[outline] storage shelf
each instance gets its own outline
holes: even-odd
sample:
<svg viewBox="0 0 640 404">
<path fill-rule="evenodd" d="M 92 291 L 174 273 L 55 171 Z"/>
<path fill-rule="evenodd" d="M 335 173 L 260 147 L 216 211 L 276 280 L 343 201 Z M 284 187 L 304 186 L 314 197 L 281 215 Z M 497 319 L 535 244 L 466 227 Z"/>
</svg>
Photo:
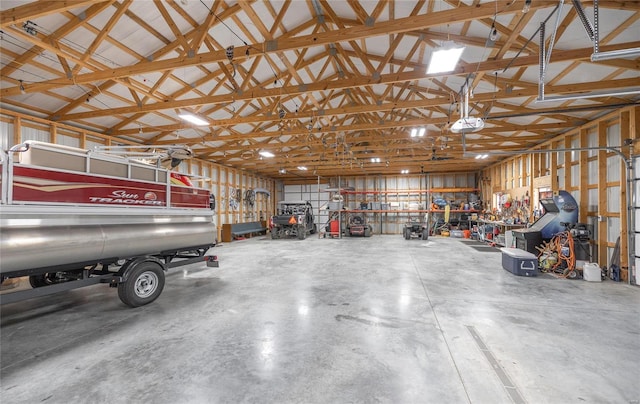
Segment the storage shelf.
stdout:
<svg viewBox="0 0 640 404">
<path fill-rule="evenodd" d="M 445 213 L 445 210 L 441 209 L 435 210 L 370 210 L 352 209 L 349 210 L 341 210 L 344 212 L 351 213 L 349 212 L 358 213 Z M 449 213 L 478 213 L 478 210 L 450 210 Z"/>
<path fill-rule="evenodd" d="M 404 190 L 382 191 L 359 191 L 343 190 L 339 192 L 342 194 L 369 194 L 373 195 L 378 194 L 416 194 L 439 193 L 456 193 L 475 192 L 479 190 L 476 188 L 432 188 L 428 190 Z"/>
</svg>

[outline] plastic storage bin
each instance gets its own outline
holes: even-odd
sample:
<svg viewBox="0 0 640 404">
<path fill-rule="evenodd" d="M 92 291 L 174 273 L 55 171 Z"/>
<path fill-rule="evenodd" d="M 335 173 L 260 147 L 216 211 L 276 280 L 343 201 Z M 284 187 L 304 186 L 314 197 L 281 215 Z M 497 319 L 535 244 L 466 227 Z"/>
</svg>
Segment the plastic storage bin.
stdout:
<svg viewBox="0 0 640 404">
<path fill-rule="evenodd" d="M 518 276 L 537 276 L 538 270 L 538 261 L 536 256 L 530 252 L 515 248 L 501 248 L 502 254 L 502 265 L 504 269 Z"/>
</svg>

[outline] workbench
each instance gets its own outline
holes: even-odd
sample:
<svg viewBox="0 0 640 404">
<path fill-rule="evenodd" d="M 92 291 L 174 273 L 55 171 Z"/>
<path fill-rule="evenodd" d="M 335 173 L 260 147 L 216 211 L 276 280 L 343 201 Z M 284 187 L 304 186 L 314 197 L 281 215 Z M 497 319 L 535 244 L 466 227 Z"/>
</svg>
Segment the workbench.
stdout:
<svg viewBox="0 0 640 404">
<path fill-rule="evenodd" d="M 478 236 L 481 241 L 493 242 L 500 246 L 509 247 L 514 247 L 514 240 L 512 230 L 526 227 L 526 224 L 507 223 L 503 221 L 496 221 L 484 219 L 477 219 L 478 227 Z M 496 236 L 492 235 L 491 238 L 487 238 L 487 233 L 485 227 L 488 225 L 499 228 L 499 234 Z"/>
</svg>

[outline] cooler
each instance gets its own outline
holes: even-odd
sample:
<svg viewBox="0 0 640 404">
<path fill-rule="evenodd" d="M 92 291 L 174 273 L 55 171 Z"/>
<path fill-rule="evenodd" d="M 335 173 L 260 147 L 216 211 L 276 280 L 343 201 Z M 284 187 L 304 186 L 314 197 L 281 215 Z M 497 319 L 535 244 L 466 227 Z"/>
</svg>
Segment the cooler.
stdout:
<svg viewBox="0 0 640 404">
<path fill-rule="evenodd" d="M 502 254 L 502 265 L 504 269 L 518 276 L 537 276 L 538 268 L 538 261 L 536 255 L 520 249 L 514 248 L 508 248 L 501 248 Z"/>
</svg>

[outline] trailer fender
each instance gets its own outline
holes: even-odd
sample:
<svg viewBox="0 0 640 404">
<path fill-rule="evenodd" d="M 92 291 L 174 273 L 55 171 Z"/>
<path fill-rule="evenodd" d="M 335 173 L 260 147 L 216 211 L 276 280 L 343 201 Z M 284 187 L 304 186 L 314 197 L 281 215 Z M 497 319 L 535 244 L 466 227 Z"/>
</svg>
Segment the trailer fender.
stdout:
<svg viewBox="0 0 640 404">
<path fill-rule="evenodd" d="M 130 276 L 132 271 L 143 262 L 149 262 L 157 264 L 164 272 L 167 272 L 168 268 L 161 260 L 155 257 L 151 256 L 140 256 L 126 261 L 124 265 L 123 265 L 118 272 L 120 278 L 120 282 L 126 282 Z"/>
</svg>

